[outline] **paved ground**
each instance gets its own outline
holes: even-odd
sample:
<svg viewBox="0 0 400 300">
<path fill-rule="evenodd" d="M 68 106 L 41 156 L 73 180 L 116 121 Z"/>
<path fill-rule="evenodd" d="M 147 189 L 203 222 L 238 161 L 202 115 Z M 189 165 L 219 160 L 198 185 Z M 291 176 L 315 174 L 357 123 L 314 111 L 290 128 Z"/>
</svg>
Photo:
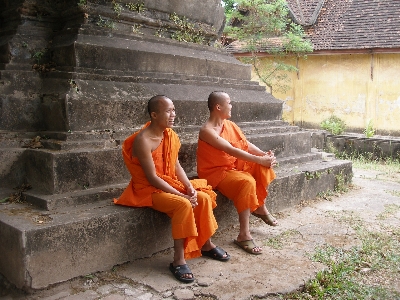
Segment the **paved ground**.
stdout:
<svg viewBox="0 0 400 300">
<path fill-rule="evenodd" d="M 299 207 L 293 208 L 278 215 L 280 226 L 270 227 L 253 218 L 252 223 L 252 235 L 260 245 L 272 240 L 281 248 L 264 246 L 264 254 L 256 256 L 246 253 L 232 243 L 237 234 L 237 227 L 218 233 L 212 240 L 231 254 L 231 260 L 227 262 L 218 262 L 204 257 L 187 261 L 197 279 L 195 283 L 187 285 L 180 283 L 174 279 L 168 269 L 173 254 L 170 250 L 159 253 L 150 258 L 142 259 L 116 267 L 112 270 L 75 279 L 29 295 L 9 288 L 2 287 L 0 299 L 63 299 L 67 300 L 78 299 L 100 299 L 104 300 L 135 299 L 147 300 L 168 299 L 250 299 L 254 296 L 267 299 L 279 299 L 276 295 L 297 290 L 309 279 L 314 277 L 317 272 L 323 269 L 323 265 L 313 262 L 309 258 L 309 254 L 313 252 L 316 246 L 326 243 L 335 246 L 347 248 L 356 245 L 358 241 L 352 229 L 345 223 L 338 221 L 341 216 L 355 214 L 365 221 L 372 228 L 382 222 L 377 216 L 385 211 L 385 207 L 390 204 L 400 205 L 400 181 L 387 180 L 382 173 L 355 169 L 353 181 L 354 187 L 351 191 L 330 201 L 326 200 L 313 201 Z M 398 209 L 395 214 L 388 216 L 385 220 L 386 225 L 400 226 L 400 213 Z M 400 291 L 400 281 L 393 286 Z"/>
</svg>

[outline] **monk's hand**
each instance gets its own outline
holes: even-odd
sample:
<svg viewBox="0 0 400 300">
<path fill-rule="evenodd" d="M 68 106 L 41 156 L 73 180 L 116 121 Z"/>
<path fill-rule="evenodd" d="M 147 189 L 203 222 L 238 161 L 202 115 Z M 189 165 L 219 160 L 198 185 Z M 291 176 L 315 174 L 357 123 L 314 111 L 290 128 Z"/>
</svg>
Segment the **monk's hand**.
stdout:
<svg viewBox="0 0 400 300">
<path fill-rule="evenodd" d="M 260 157 L 260 164 L 267 167 L 274 167 L 276 164 L 276 159 L 274 155 L 271 151 L 268 151 L 266 155 Z"/>
<path fill-rule="evenodd" d="M 197 191 L 193 188 L 194 187 L 190 185 L 187 189 L 187 195 L 189 196 L 189 200 L 191 203 L 192 207 L 193 207 L 197 206 L 198 202 L 197 201 Z"/>
</svg>

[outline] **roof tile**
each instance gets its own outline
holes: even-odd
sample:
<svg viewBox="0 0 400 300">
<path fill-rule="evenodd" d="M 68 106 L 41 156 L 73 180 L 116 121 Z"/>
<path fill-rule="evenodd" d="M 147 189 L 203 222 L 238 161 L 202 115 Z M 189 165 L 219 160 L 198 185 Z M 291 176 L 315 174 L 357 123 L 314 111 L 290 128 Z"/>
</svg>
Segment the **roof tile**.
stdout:
<svg viewBox="0 0 400 300">
<path fill-rule="evenodd" d="M 306 33 L 314 46 L 314 50 L 358 49 L 385 48 L 400 48 L 400 37 L 398 29 L 400 26 L 400 1 L 386 0 L 326 0 L 315 23 L 306 29 Z M 293 0 L 291 0 L 287 2 L 291 7 Z"/>
</svg>

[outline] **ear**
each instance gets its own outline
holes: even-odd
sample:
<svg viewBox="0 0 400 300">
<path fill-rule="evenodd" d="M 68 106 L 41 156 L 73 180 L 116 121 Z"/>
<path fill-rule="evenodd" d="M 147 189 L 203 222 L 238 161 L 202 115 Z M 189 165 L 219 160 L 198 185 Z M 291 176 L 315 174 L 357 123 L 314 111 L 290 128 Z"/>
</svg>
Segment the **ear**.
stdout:
<svg viewBox="0 0 400 300">
<path fill-rule="evenodd" d="M 218 110 L 220 110 L 220 105 L 218 103 L 216 106 L 217 111 Z"/>
<path fill-rule="evenodd" d="M 153 113 L 152 111 L 150 115 L 152 119 L 156 119 L 157 115 L 157 113 L 153 111 Z"/>
</svg>

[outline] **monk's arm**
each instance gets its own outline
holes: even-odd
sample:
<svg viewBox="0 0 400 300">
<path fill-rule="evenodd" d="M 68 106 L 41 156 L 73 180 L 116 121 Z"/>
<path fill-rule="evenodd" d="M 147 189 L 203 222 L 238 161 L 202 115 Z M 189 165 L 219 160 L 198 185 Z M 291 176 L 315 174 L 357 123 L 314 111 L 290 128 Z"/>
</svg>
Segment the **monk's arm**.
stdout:
<svg viewBox="0 0 400 300">
<path fill-rule="evenodd" d="M 276 158 L 273 152 L 274 151 L 268 150 L 270 151 L 265 152 L 260 149 L 255 145 L 248 141 L 248 149 L 249 153 L 254 154 L 252 155 L 262 156 L 270 161 L 270 165 L 268 166 L 272 167 L 276 165 Z"/>
<path fill-rule="evenodd" d="M 192 186 L 185 172 L 179 162 L 180 161 L 177 161 L 175 167 L 175 171 L 177 176 L 179 180 L 179 181 L 183 183 L 186 189 Z"/>
<path fill-rule="evenodd" d="M 174 188 L 165 181 L 159 177 L 158 177 L 156 173 L 156 169 L 154 163 L 151 153 L 151 147 L 144 137 L 138 135 L 134 142 L 133 148 L 133 152 L 138 159 L 140 163 L 145 174 L 146 178 L 152 186 L 165 192 L 181 196 L 188 197 Z"/>
<path fill-rule="evenodd" d="M 197 192 L 193 187 L 185 172 L 180 164 L 179 160 L 177 160 L 175 168 L 176 174 L 180 182 L 181 181 L 183 183 L 186 189 L 188 196 L 190 196 L 191 197 L 190 202 L 191 200 L 192 204 L 197 203 Z"/>
<path fill-rule="evenodd" d="M 263 151 L 253 144 L 251 142 L 247 141 L 248 143 L 248 152 L 254 155 L 261 156 L 266 155 L 267 153 Z"/>
<path fill-rule="evenodd" d="M 261 156 L 253 154 L 248 152 L 232 146 L 229 142 L 217 134 L 214 130 L 207 128 L 202 127 L 199 133 L 199 137 L 202 141 L 206 142 L 215 148 L 225 152 L 230 155 L 242 160 L 253 162 L 262 165 L 269 167 L 271 164 L 271 160 L 269 156 L 265 154 Z"/>
</svg>

